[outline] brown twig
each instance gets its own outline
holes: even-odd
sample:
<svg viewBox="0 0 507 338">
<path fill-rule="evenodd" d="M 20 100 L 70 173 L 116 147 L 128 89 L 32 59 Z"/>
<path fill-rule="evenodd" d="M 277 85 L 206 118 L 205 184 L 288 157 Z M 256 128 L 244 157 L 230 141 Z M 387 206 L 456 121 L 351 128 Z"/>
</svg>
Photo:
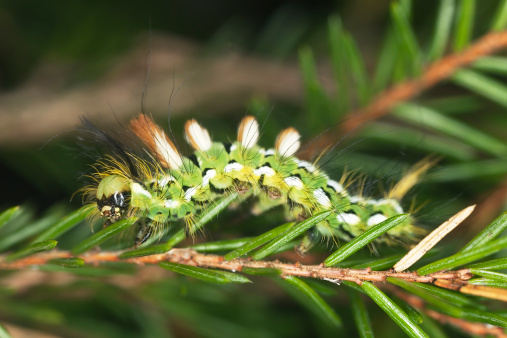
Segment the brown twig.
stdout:
<svg viewBox="0 0 507 338">
<path fill-rule="evenodd" d="M 504 328 L 499 327 L 483 323 L 474 322 L 470 322 L 460 318 L 456 318 L 451 316 L 440 313 L 436 311 L 425 308 L 425 305 L 422 299 L 413 295 L 404 292 L 398 289 L 394 289 L 393 291 L 395 295 L 417 309 L 423 312 L 443 324 L 449 324 L 459 329 L 464 332 L 481 336 L 485 336 L 489 335 L 500 338 L 506 338 L 507 336 L 504 332 Z"/>
<path fill-rule="evenodd" d="M 278 261 L 254 261 L 250 259 L 236 259 L 226 262 L 222 256 L 202 254 L 190 249 L 172 249 L 166 253 L 126 259 L 124 261 L 142 265 L 147 264 L 154 264 L 165 261 L 201 267 L 212 268 L 234 271 L 241 271 L 246 268 L 260 269 L 267 268 L 279 270 L 283 276 L 295 276 L 322 279 L 352 281 L 359 284 L 363 281 L 384 282 L 387 277 L 394 277 L 413 282 L 432 283 L 445 280 L 452 281 L 452 285 L 464 283 L 473 276 L 468 269 L 445 272 L 438 272 L 424 276 L 420 276 L 414 272 L 374 271 L 370 269 L 351 269 L 326 267 L 322 265 L 303 265 L 299 263 L 282 263 Z M 21 269 L 28 266 L 45 264 L 52 259 L 73 257 L 69 251 L 54 251 L 38 254 L 12 262 L 7 262 L 0 256 L 0 269 Z M 100 252 L 96 253 L 90 252 L 79 257 L 89 264 L 97 264 L 110 261 L 118 261 L 123 260 L 118 256 L 123 252 Z"/>
<path fill-rule="evenodd" d="M 246 268 L 257 269 L 269 268 L 279 270 L 282 276 L 293 276 L 313 278 L 332 281 L 350 281 L 360 284 L 364 281 L 377 282 L 385 282 L 387 277 L 393 277 L 412 282 L 428 283 L 458 291 L 468 287 L 477 287 L 466 282 L 474 275 L 467 269 L 438 272 L 423 276 L 419 276 L 416 272 L 373 271 L 369 268 L 365 269 L 350 269 L 326 267 L 322 265 L 303 265 L 299 263 L 282 263 L 278 261 L 253 261 L 249 259 L 236 259 L 226 262 L 222 256 L 202 254 L 190 249 L 173 249 L 165 253 L 125 259 L 124 261 L 140 265 L 153 264 L 166 261 L 194 266 L 227 270 L 238 272 Z M 430 316 L 443 323 L 447 323 L 455 326 L 466 332 L 482 335 L 490 334 L 496 337 L 506 337 L 501 328 L 479 323 L 473 323 L 436 312 L 425 308 L 424 301 L 416 296 L 410 295 L 398 289 L 392 289 L 395 294 L 413 306 L 425 312 Z M 51 259 L 73 257 L 72 252 L 54 250 L 53 251 L 36 254 L 32 256 L 12 262 L 5 261 L 5 256 L 0 256 L 0 269 L 23 269 L 33 265 L 40 265 L 48 263 Z M 89 252 L 79 256 L 88 264 L 97 264 L 114 261 L 123 261 L 120 257 L 122 252 Z"/>
<path fill-rule="evenodd" d="M 453 317 L 431 310 L 424 310 L 428 315 L 443 324 L 449 324 L 456 327 L 466 333 L 471 334 L 482 336 L 491 336 L 501 338 L 506 338 L 507 336 L 504 332 L 504 328 L 498 327 L 483 323 L 477 323 L 469 322 L 460 318 Z"/>
<path fill-rule="evenodd" d="M 470 285 L 467 281 L 474 276 L 468 268 L 454 271 L 443 271 L 421 276 L 414 272 L 397 272 L 393 270 L 383 271 L 373 271 L 369 268 L 365 269 L 352 269 L 327 267 L 322 264 L 316 265 L 305 265 L 298 263 L 282 263 L 278 261 L 254 261 L 248 258 L 225 261 L 222 256 L 201 254 L 191 249 L 173 249 L 165 253 L 126 259 L 119 258 L 122 252 L 105 252 L 87 253 L 79 257 L 89 264 L 98 264 L 113 261 L 124 261 L 141 265 L 154 264 L 165 261 L 206 268 L 215 268 L 237 272 L 246 268 L 255 269 L 262 269 L 266 268 L 278 270 L 282 276 L 294 276 L 327 280 L 351 281 L 360 284 L 364 281 L 377 282 L 385 282 L 387 277 L 395 277 L 409 282 L 430 283 L 448 289 L 507 302 L 507 290 L 485 286 Z M 29 266 L 47 264 L 51 259 L 62 258 L 68 258 L 73 256 L 70 252 L 54 250 L 50 252 L 42 253 L 12 262 L 5 261 L 5 256 L 0 256 L 0 269 L 22 269 Z"/>
<path fill-rule="evenodd" d="M 366 107 L 350 113 L 346 117 L 344 123 L 340 125 L 343 131 L 348 132 L 354 130 L 369 121 L 383 116 L 389 113 L 391 109 L 401 102 L 410 99 L 426 89 L 447 78 L 460 68 L 467 65 L 483 56 L 491 54 L 503 48 L 507 47 L 507 31 L 500 31 L 487 34 L 465 50 L 456 54 L 452 54 L 437 61 L 429 66 L 420 77 L 399 84 L 379 94 L 377 98 Z"/>
</svg>

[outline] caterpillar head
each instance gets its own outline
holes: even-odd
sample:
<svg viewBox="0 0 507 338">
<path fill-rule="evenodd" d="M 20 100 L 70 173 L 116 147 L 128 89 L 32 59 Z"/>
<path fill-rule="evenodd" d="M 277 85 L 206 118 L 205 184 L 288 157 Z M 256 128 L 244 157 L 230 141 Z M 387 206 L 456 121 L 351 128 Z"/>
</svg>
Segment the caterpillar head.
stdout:
<svg viewBox="0 0 507 338">
<path fill-rule="evenodd" d="M 101 180 L 97 188 L 96 199 L 97 207 L 100 212 L 100 217 L 106 217 L 109 224 L 114 223 L 121 219 L 122 215 L 127 208 L 127 198 L 130 194 L 130 182 L 126 179 L 117 175 L 110 175 Z"/>
</svg>

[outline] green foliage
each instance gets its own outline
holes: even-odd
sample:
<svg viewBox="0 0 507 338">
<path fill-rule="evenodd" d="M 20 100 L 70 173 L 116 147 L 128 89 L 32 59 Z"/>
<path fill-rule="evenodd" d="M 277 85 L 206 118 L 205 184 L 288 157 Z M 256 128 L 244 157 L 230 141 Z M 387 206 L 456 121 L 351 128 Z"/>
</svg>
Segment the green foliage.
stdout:
<svg viewBox="0 0 507 338">
<path fill-rule="evenodd" d="M 243 337 L 316 336 L 329 337 L 333 336 L 390 337 L 394 334 L 415 337 L 441 337 L 452 331 L 431 319 L 424 310 L 429 309 L 442 315 L 476 323 L 507 327 L 506 315 L 494 312 L 499 302 L 405 279 L 387 277 L 384 284 L 327 279 L 323 281 L 284 275 L 282 270 L 272 267 L 245 267 L 238 271 L 225 271 L 165 261 L 149 268 L 139 268 L 127 260 L 165 253 L 176 246 L 223 255 L 224 260 L 261 261 L 272 255 L 283 253 L 283 259 L 294 258 L 293 249 L 305 232 L 330 215 L 331 211 L 315 215 L 301 222 L 283 224 L 276 212 L 246 219 L 249 210 L 229 211 L 240 197 L 233 192 L 208 208 L 193 225 L 200 243 L 189 240 L 181 227 L 170 226 L 159 237 L 131 250 L 135 218 L 126 219 L 90 234 L 84 223 L 87 213 L 84 207 L 69 213 L 65 207 L 57 206 L 36 217 L 29 206 L 11 207 L 0 213 L 0 266 L 45 254 L 55 248 L 69 253 L 69 257 L 55 258 L 33 266 L 48 275 L 70 279 L 62 288 L 43 281 L 27 289 L 22 298 L 9 288 L 1 287 L 0 321 L 45 328 L 70 337 L 84 329 L 92 337 L 154 336 L 164 337 L 178 334 L 178 330 L 208 337 L 239 336 Z M 507 58 L 501 56 L 487 56 L 454 73 L 445 83 L 437 85 L 442 94 L 430 90 L 407 102 L 398 102 L 389 118 L 365 126 L 347 140 L 359 149 L 337 165 L 381 177 L 400 168 L 398 155 L 400 148 L 409 154 L 404 163 L 432 154 L 443 157 L 438 169 L 428 174 L 422 183 L 427 189 L 423 196 L 432 203 L 447 203 L 445 211 L 431 210 L 428 217 L 434 219 L 467 203 L 502 183 L 507 174 L 507 138 L 505 132 Z M 305 117 L 292 120 L 314 131 L 324 130 L 350 117 L 347 113 L 367 106 L 384 91 L 403 81 L 421 77 L 429 63 L 437 62 L 450 52 L 466 50 L 477 36 L 507 27 L 507 1 L 501 0 L 486 19 L 477 1 L 441 0 L 431 20 L 432 24 L 425 40 L 415 22 L 414 3 L 407 0 L 392 3 L 389 10 L 390 20 L 374 66 L 362 52 L 364 45 L 345 30 L 346 21 L 333 14 L 327 22 L 328 39 L 324 54 L 321 39 L 316 42 L 309 37 L 298 53 L 305 94 Z M 415 266 L 420 276 L 444 270 L 468 269 L 473 276 L 470 285 L 493 287 L 499 294 L 507 290 L 506 216 L 504 212 L 467 243 L 445 239 L 438 249 L 429 251 Z M 317 248 L 312 265 L 386 271 L 404 256 L 406 250 L 380 247 L 378 258 L 367 249 L 374 240 L 405 220 L 408 215 L 399 215 L 386 220 L 347 243 L 328 243 Z M 259 39 L 257 50 L 272 50 L 273 56 L 296 55 L 293 46 L 305 35 L 301 27 L 280 45 L 265 37 Z M 86 258 L 97 252 L 114 252 L 121 250 L 119 262 L 86 263 Z M 333 90 L 329 90 L 319 76 L 321 59 L 326 59 L 332 71 Z M 273 34 L 287 24 L 287 12 L 281 12 L 264 30 Z M 273 291 L 272 281 L 307 311 L 302 316 L 290 300 Z M 418 298 L 425 306 L 421 309 L 394 294 L 393 290 Z M 1 270 L 0 280 L 17 274 L 13 264 L 10 269 Z M 0 337 L 11 337 L 5 327 L 0 324 Z M 256 100 L 257 111 L 263 111 L 262 105 Z"/>
<path fill-rule="evenodd" d="M 420 327 L 395 303 L 380 290 L 372 284 L 368 282 L 364 282 L 361 286 L 362 288 L 372 300 L 388 314 L 402 329 L 405 333 L 411 337 L 428 337 L 428 335 L 422 331 Z"/>
<path fill-rule="evenodd" d="M 351 255 L 369 244 L 375 239 L 384 234 L 389 230 L 402 223 L 409 215 L 402 214 L 390 218 L 372 227 L 359 236 L 358 236 L 341 247 L 327 258 L 324 262 L 324 265 L 329 266 L 335 266 L 342 261 Z"/>
<path fill-rule="evenodd" d="M 471 250 L 485 245 L 499 236 L 507 227 L 507 212 L 505 212 L 495 219 L 490 225 L 486 227 L 459 251 L 461 252 L 466 252 Z"/>
<path fill-rule="evenodd" d="M 44 240 L 46 241 L 37 242 L 28 246 L 5 257 L 5 261 L 8 262 L 14 261 L 21 258 L 41 252 L 50 250 L 56 247 L 58 242 L 55 240 Z"/>
<path fill-rule="evenodd" d="M 258 260 L 262 259 L 272 254 L 284 245 L 288 243 L 292 240 L 301 235 L 317 224 L 325 219 L 335 211 L 331 210 L 329 211 L 325 211 L 315 215 L 291 227 L 285 232 L 273 239 L 268 243 L 261 249 L 253 254 L 252 257 L 253 259 Z"/>
<path fill-rule="evenodd" d="M 299 299 L 315 313 L 319 317 L 325 322 L 329 322 L 332 326 L 337 327 L 342 327 L 342 320 L 335 312 L 322 298 L 315 290 L 302 280 L 296 277 L 290 276 L 282 279 L 297 290 L 297 293 L 293 294 Z"/>
<path fill-rule="evenodd" d="M 228 253 L 224 256 L 224 259 L 229 260 L 237 258 L 248 253 L 264 244 L 269 242 L 287 232 L 295 223 L 291 222 L 279 226 L 253 239 L 249 240 L 244 244 L 235 250 Z"/>
<path fill-rule="evenodd" d="M 242 283 L 246 283 L 251 282 L 247 278 L 237 274 L 229 273 L 222 271 L 208 269 L 187 265 L 168 262 L 160 262 L 159 264 L 162 268 L 187 276 L 206 282 L 221 284 L 232 283 L 230 282 Z"/>
<path fill-rule="evenodd" d="M 19 207 L 15 206 L 2 212 L 0 215 L 0 227 L 1 227 L 7 223 L 15 214 L 18 211 Z"/>
<path fill-rule="evenodd" d="M 359 334 L 361 338 L 365 338 L 374 337 L 373 331 L 366 306 L 364 302 L 361 298 L 359 293 L 351 290 L 348 294 L 350 301 L 355 323 Z"/>
<path fill-rule="evenodd" d="M 81 254 L 105 241 L 110 238 L 128 228 L 132 226 L 137 220 L 137 218 L 133 217 L 131 218 L 122 220 L 111 225 L 105 228 L 86 239 L 77 245 L 72 249 L 73 254 L 77 255 Z"/>
<path fill-rule="evenodd" d="M 50 239 L 55 239 L 73 227 L 81 223 L 86 217 L 89 212 L 89 208 L 83 207 L 64 217 L 61 221 L 56 223 L 47 229 L 34 239 L 33 243 L 42 241 Z"/>
<path fill-rule="evenodd" d="M 417 270 L 418 273 L 423 275 L 442 270 L 455 268 L 471 262 L 473 262 L 499 252 L 499 251 L 507 248 L 507 237 L 502 237 L 502 238 L 491 242 L 486 245 L 482 246 L 478 248 L 472 249 L 463 253 L 458 253 L 429 264 Z"/>
<path fill-rule="evenodd" d="M 474 302 L 470 308 L 468 308 L 461 305 L 456 306 L 452 297 L 441 297 L 444 295 L 448 296 L 439 289 L 424 289 L 418 286 L 414 283 L 394 279 L 390 277 L 388 279 L 391 283 L 395 284 L 420 297 L 430 304 L 438 310 L 455 317 L 467 320 L 481 322 L 488 324 L 495 325 L 503 327 L 507 327 L 507 319 L 499 315 L 487 311 L 483 311 L 473 307 L 477 307 Z"/>
</svg>

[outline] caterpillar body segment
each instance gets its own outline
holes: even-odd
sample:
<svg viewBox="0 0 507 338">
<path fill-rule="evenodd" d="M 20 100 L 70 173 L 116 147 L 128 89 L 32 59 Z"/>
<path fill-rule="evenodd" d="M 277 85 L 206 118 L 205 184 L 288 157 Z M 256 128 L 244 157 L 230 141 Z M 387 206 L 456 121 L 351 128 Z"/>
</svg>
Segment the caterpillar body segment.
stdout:
<svg viewBox="0 0 507 338">
<path fill-rule="evenodd" d="M 92 176 L 97 184 L 84 190 L 95 202 L 100 215 L 105 218 L 108 225 L 131 215 L 140 216 L 142 227 L 136 239 L 136 245 L 143 243 L 161 226 L 183 219 L 189 236 L 195 235 L 194 222 L 208 207 L 222 196 L 236 190 L 241 195 L 240 202 L 252 195 L 256 197 L 253 214 L 260 214 L 274 207 L 283 205 L 287 218 L 294 220 L 302 220 L 322 211 L 331 210 L 336 211 L 307 233 L 297 251 L 305 253 L 314 245 L 318 237 L 337 238 L 347 241 L 361 234 L 369 228 L 393 216 L 404 213 L 399 201 L 425 170 L 420 166 L 411 171 L 409 180 L 402 180 L 387 193 L 385 198 L 374 199 L 347 191 L 350 180 L 345 174 L 340 181 L 331 180 L 315 163 L 299 160 L 295 155 L 300 145 L 300 134 L 293 128 L 287 128 L 278 135 L 274 148 L 266 149 L 257 145 L 260 133 L 258 121 L 248 115 L 239 124 L 237 140 L 229 145 L 213 142 L 207 130 L 194 120 L 187 121 L 185 125 L 185 138 L 195 151 L 191 157 L 183 157 L 161 128 L 143 113 L 131 121 L 131 131 L 139 137 L 149 150 L 149 158 L 145 159 L 128 154 L 136 168 L 134 173 L 123 165 L 121 160 L 111 157 L 95 166 L 98 171 Z M 399 225 L 377 240 L 389 244 L 412 241 L 421 234 L 421 229 L 413 225 L 413 219 L 409 216 L 404 224 Z"/>
</svg>

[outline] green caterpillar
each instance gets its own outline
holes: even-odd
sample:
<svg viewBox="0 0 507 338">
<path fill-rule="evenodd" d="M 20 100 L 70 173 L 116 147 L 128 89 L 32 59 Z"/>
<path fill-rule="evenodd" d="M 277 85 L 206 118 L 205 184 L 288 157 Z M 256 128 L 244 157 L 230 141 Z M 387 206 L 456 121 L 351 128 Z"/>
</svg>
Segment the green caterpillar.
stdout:
<svg viewBox="0 0 507 338">
<path fill-rule="evenodd" d="M 287 128 L 278 135 L 273 149 L 264 149 L 257 145 L 260 133 L 258 124 L 254 117 L 246 116 L 239 125 L 237 141 L 229 145 L 212 141 L 207 130 L 193 120 L 187 121 L 185 128 L 185 139 L 196 150 L 191 157 L 183 157 L 161 128 L 146 115 L 142 114 L 130 122 L 130 129 L 150 150 L 149 159 L 143 159 L 124 149 L 121 143 L 107 136 L 109 141 L 114 143 L 115 156 L 108 157 L 97 164 L 95 173 L 91 176 L 95 183 L 85 188 L 85 192 L 92 200 L 101 217 L 106 218 L 105 226 L 132 215 L 139 216 L 143 225 L 136 239 L 136 247 L 146 241 L 158 226 L 183 219 L 188 234 L 193 236 L 196 230 L 193 226 L 197 218 L 213 203 L 221 197 L 234 191 L 239 193 L 241 201 L 253 195 L 257 199 L 252 211 L 258 214 L 280 205 L 284 206 L 287 218 L 291 220 L 302 220 L 322 211 L 337 210 L 333 214 L 315 226 L 314 230 L 306 235 L 297 251 L 305 254 L 313 245 L 315 232 L 327 238 L 337 238 L 347 241 L 386 219 L 404 212 L 399 201 L 415 183 L 422 172 L 426 171 L 430 164 L 426 162 L 415 167 L 380 200 L 348 192 L 347 187 L 351 181 L 345 174 L 340 181 L 331 180 L 326 173 L 317 168 L 317 164 L 299 160 L 295 155 L 300 146 L 300 134 L 293 128 Z M 421 228 L 415 226 L 413 218 L 409 216 L 404 223 L 394 228 L 376 241 L 389 244 L 414 241 L 421 233 Z"/>
</svg>

